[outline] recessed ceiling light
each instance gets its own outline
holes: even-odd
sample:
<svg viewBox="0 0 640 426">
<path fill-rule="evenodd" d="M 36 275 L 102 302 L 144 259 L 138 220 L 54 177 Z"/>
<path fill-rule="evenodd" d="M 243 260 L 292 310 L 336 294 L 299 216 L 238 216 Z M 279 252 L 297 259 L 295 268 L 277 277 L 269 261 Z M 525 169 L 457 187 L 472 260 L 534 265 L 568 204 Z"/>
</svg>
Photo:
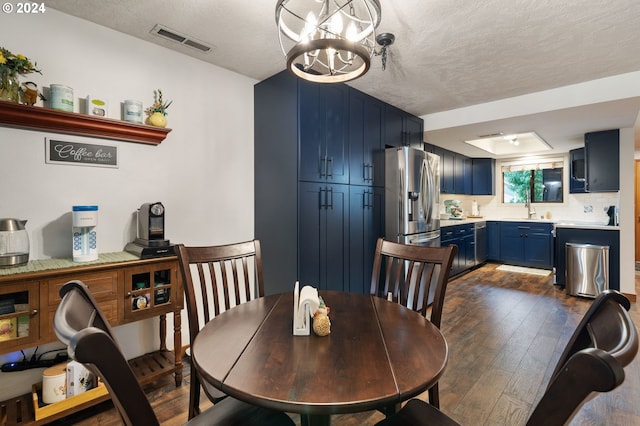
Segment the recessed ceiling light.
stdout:
<svg viewBox="0 0 640 426">
<path fill-rule="evenodd" d="M 505 134 L 501 132 L 472 140 L 466 140 L 464 142 L 495 155 L 518 155 L 529 154 L 547 151 L 553 149 L 550 145 L 534 132 L 530 132 L 513 134 Z"/>
</svg>

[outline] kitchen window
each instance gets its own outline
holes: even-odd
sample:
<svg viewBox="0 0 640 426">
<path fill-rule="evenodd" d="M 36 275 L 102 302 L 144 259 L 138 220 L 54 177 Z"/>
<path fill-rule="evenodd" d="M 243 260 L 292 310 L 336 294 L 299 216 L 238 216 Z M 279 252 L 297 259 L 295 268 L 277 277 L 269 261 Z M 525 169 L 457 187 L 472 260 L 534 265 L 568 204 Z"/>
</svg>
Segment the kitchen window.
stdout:
<svg viewBox="0 0 640 426">
<path fill-rule="evenodd" d="M 538 162 L 519 162 L 515 161 L 502 163 L 503 203 L 509 204 L 516 203 L 526 203 L 530 194 L 532 203 L 563 203 L 563 163 L 562 159 L 545 159 Z"/>
</svg>

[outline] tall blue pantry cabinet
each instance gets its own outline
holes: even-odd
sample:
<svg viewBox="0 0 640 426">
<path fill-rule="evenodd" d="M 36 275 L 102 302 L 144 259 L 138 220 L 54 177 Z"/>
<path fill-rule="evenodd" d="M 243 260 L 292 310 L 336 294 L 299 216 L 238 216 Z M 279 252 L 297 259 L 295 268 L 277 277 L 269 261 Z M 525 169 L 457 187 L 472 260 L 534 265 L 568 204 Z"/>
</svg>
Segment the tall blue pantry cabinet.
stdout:
<svg viewBox="0 0 640 426">
<path fill-rule="evenodd" d="M 368 293 L 376 238 L 383 235 L 384 224 L 383 209 L 384 186 L 383 153 L 384 145 L 395 146 L 404 143 L 420 146 L 423 132 L 422 120 L 343 84 L 316 84 L 297 79 L 285 70 L 255 85 L 254 102 L 255 237 L 261 240 L 266 293 L 292 291 L 295 281 L 321 289 Z"/>
</svg>

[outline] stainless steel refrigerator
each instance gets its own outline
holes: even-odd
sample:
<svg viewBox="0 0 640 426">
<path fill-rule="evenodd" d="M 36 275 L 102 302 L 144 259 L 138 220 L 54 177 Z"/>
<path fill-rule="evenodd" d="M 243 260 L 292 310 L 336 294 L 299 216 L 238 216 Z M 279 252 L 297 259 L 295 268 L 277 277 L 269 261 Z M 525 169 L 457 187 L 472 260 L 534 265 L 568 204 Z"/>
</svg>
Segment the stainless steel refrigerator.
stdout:
<svg viewBox="0 0 640 426">
<path fill-rule="evenodd" d="M 440 189 L 439 168 L 440 156 L 410 147 L 393 147 L 385 150 L 385 239 L 405 244 L 440 247 L 440 216 L 439 207 Z"/>
</svg>

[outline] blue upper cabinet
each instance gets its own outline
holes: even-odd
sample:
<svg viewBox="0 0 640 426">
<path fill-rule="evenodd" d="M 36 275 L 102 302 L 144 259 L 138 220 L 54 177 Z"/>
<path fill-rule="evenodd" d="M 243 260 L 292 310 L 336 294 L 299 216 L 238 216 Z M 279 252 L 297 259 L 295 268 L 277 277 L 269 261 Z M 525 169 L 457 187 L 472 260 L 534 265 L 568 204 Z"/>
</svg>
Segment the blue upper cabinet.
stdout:
<svg viewBox="0 0 640 426">
<path fill-rule="evenodd" d="M 422 119 L 412 115 L 391 105 L 385 104 L 384 136 L 384 141 L 385 146 L 410 146 L 421 149 L 423 148 L 423 139 L 424 123 Z"/>
<path fill-rule="evenodd" d="M 384 147 L 383 140 L 384 103 L 355 89 L 350 89 L 349 120 L 349 183 L 357 185 L 376 186 L 384 187 L 384 161 L 379 161 L 382 157 Z M 380 155 L 380 159 L 373 158 Z"/>
<path fill-rule="evenodd" d="M 472 158 L 472 195 L 495 195 L 495 159 L 489 158 Z"/>
<path fill-rule="evenodd" d="M 440 156 L 440 186 L 441 193 L 448 194 L 485 195 L 495 195 L 495 160 L 488 158 L 473 159 L 452 151 L 434 145 L 424 144 L 434 153 Z"/>
<path fill-rule="evenodd" d="M 587 192 L 614 192 L 619 190 L 619 129 L 605 131 L 593 132 L 585 134 L 585 188 Z"/>
<path fill-rule="evenodd" d="M 300 180 L 316 182 L 348 183 L 349 179 L 348 165 L 348 136 L 349 98 L 348 85 L 324 85 L 299 81 L 300 131 Z"/>
<path fill-rule="evenodd" d="M 584 147 L 581 148 L 575 149 L 569 151 L 570 167 L 570 172 L 569 193 L 585 193 L 585 161 Z"/>
</svg>

